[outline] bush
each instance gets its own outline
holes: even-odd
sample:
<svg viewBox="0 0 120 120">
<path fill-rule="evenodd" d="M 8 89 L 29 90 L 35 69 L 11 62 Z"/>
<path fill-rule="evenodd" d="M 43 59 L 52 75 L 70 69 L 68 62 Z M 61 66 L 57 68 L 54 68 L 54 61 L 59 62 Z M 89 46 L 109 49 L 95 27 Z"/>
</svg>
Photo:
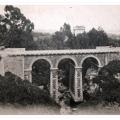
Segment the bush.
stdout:
<svg viewBox="0 0 120 120">
<path fill-rule="evenodd" d="M 98 84 L 100 89 L 99 89 L 98 93 L 96 97 L 99 101 L 100 100 L 104 101 L 108 103 L 112 103 L 116 102 L 120 104 L 120 83 L 118 79 L 117 78 L 116 79 L 114 75 L 118 73 L 120 73 L 120 62 L 119 60 L 115 60 L 113 61 L 112 61 L 102 68 L 101 69 L 99 72 L 98 76 L 94 79 L 94 82 Z"/>
<path fill-rule="evenodd" d="M 0 102 L 5 103 L 11 103 L 28 104 L 38 104 L 42 103 L 49 104 L 55 103 L 54 102 L 47 91 L 43 90 L 42 90 L 38 87 L 34 85 L 28 81 L 27 80 L 23 80 L 17 76 L 9 72 L 7 72 L 4 77 L 2 76 L 0 76 Z"/>
<path fill-rule="evenodd" d="M 101 86 L 100 84 L 102 91 L 99 91 L 101 95 L 100 97 L 103 97 L 101 99 L 104 101 L 113 103 L 116 102 L 120 103 L 120 93 L 119 95 L 120 91 L 120 83 L 114 78 L 110 77 L 105 79 L 107 79 L 107 81 L 102 83 L 101 82 Z"/>
</svg>

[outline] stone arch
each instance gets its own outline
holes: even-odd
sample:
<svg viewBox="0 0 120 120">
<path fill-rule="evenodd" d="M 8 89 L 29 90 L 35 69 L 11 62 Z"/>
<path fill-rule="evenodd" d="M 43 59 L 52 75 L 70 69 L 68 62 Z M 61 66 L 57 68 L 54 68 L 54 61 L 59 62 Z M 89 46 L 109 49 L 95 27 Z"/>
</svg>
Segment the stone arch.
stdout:
<svg viewBox="0 0 120 120">
<path fill-rule="evenodd" d="M 31 81 L 34 85 L 41 86 L 49 92 L 50 92 L 50 81 L 51 83 L 50 75 L 50 71 L 51 65 L 49 61 L 45 59 L 41 58 L 41 60 L 39 57 L 38 59 L 34 59 L 31 64 Z"/>
<path fill-rule="evenodd" d="M 88 55 L 86 56 L 82 59 L 80 63 L 80 67 L 82 68 L 82 65 L 84 61 L 88 58 L 92 58 L 96 59 L 98 63 L 98 67 L 102 67 L 102 65 L 98 57 L 97 57 L 93 55 Z"/>
<path fill-rule="evenodd" d="M 50 59 L 44 57 L 42 58 L 43 57 L 40 57 L 33 59 L 31 63 L 30 64 L 29 69 L 32 70 L 32 66 L 35 62 L 39 60 L 43 60 L 47 61 L 50 65 L 50 69 L 51 67 L 52 69 L 53 65 Z"/>
<path fill-rule="evenodd" d="M 75 65 L 75 67 L 78 66 L 77 62 L 74 57 L 69 56 L 65 56 L 61 57 L 61 58 L 57 60 L 56 67 L 57 69 L 60 62 L 61 61 L 65 59 L 69 59 L 73 61 Z"/>
<path fill-rule="evenodd" d="M 85 87 L 87 86 L 91 91 L 91 84 L 93 84 L 93 79 L 97 76 L 99 72 L 99 68 L 101 67 L 101 63 L 98 57 L 93 55 L 87 55 L 84 57 L 83 58 L 80 63 L 81 70 L 81 74 L 82 88 L 80 89 L 83 89 L 83 93 L 88 89 Z M 82 97 L 86 99 L 86 95 L 84 94 L 82 95 L 84 96 Z"/>
<path fill-rule="evenodd" d="M 62 83 L 66 88 L 68 88 L 74 100 L 75 98 L 75 93 L 76 95 L 75 91 L 76 87 L 75 89 L 76 74 L 75 71 L 77 64 L 77 62 L 74 57 L 68 56 L 64 56 L 59 59 L 58 60 L 56 64 L 56 66 L 59 72 L 58 71 L 58 84 L 57 82 L 58 86 Z M 60 79 L 61 76 L 59 76 L 61 74 L 59 74 L 61 71 L 62 70 L 63 71 L 63 75 L 64 77 Z M 59 90 L 58 88 L 58 92 L 61 92 Z"/>
</svg>

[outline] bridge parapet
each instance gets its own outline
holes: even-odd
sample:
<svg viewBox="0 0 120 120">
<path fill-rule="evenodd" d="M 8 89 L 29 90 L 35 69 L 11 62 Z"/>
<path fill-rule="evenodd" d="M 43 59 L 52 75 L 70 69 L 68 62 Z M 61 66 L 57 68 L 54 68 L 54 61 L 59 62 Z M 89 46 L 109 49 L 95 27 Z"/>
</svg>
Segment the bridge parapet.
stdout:
<svg viewBox="0 0 120 120">
<path fill-rule="evenodd" d="M 90 54 L 97 53 L 109 53 L 120 52 L 120 47 L 98 47 L 95 49 L 77 49 L 61 50 L 25 50 L 25 48 L 8 48 L 1 51 L 0 52 L 1 53 L 7 53 L 8 55 L 15 56 L 22 56 L 29 55 L 27 56 L 34 55 L 64 55 L 79 54 L 84 54 L 88 53 L 88 54 L 92 53 Z"/>
</svg>

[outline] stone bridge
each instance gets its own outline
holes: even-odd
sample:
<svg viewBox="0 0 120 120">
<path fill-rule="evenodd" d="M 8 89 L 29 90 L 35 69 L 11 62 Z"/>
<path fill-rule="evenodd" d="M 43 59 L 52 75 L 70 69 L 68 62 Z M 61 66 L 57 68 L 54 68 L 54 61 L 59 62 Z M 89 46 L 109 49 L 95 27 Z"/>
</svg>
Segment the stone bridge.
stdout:
<svg viewBox="0 0 120 120">
<path fill-rule="evenodd" d="M 58 99 L 58 65 L 62 59 L 69 59 L 73 61 L 75 66 L 74 65 L 75 71 L 74 79 L 72 83 L 72 89 L 70 89 L 72 95 L 75 101 L 82 101 L 83 99 L 82 80 L 82 65 L 84 61 L 88 58 L 94 58 L 98 63 L 98 68 L 100 68 L 107 64 L 108 64 L 108 62 L 116 59 L 120 59 L 120 48 L 118 47 L 98 47 L 95 49 L 91 49 L 65 50 L 38 50 L 28 51 L 23 48 L 11 48 L 13 49 L 8 48 L 0 51 L 1 60 L 0 63 L 0 74 L 3 75 L 4 75 L 5 72 L 9 71 L 17 75 L 23 79 L 28 79 L 31 83 L 32 81 L 32 73 L 31 75 L 32 67 L 33 63 L 34 63 L 38 60 L 43 59 L 47 61 L 50 65 L 50 93 L 53 98 L 57 101 Z"/>
</svg>

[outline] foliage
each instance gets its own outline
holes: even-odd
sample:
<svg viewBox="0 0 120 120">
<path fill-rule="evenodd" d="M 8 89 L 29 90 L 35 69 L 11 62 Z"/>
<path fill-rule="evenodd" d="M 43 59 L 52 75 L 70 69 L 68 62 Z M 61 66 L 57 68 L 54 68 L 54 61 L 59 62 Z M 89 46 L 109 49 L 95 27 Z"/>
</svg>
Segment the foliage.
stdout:
<svg viewBox="0 0 120 120">
<path fill-rule="evenodd" d="M 74 35 L 74 37 L 71 41 L 71 46 L 70 47 L 74 49 L 85 49 L 90 48 L 89 43 L 89 37 L 85 31 L 84 33 L 80 34 L 79 34 L 75 37 Z"/>
<path fill-rule="evenodd" d="M 63 85 L 66 85 L 64 86 L 69 87 L 69 81 L 73 80 L 74 78 L 74 73 L 75 75 L 74 70 L 74 62 L 72 60 L 68 59 L 65 59 L 61 61 L 60 62 L 58 66 L 59 69 L 58 76 L 59 81 L 62 81 Z"/>
<path fill-rule="evenodd" d="M 42 90 L 36 86 L 33 85 L 33 84 L 26 80 L 23 80 L 17 76 L 9 72 L 8 71 L 5 75 L 5 77 L 1 76 L 0 77 L 0 102 L 5 103 L 17 103 L 26 105 L 29 104 L 37 104 L 46 103 L 44 104 L 54 103 L 52 99 L 49 97 L 49 93 L 45 91 Z"/>
<path fill-rule="evenodd" d="M 0 45 L 4 45 L 5 47 L 16 48 L 23 48 L 21 47 L 28 49 L 35 49 L 36 47 L 35 43 L 33 42 L 33 38 L 31 33 L 34 28 L 34 27 L 33 23 L 22 14 L 19 8 L 15 7 L 11 5 L 6 5 L 4 11 L 5 11 L 4 15 L 0 15 L 0 38 L 1 42 L 0 40 Z"/>
<path fill-rule="evenodd" d="M 110 62 L 109 61 L 108 65 L 104 66 L 100 71 L 99 74 L 100 74 L 105 76 L 107 73 L 107 76 L 113 76 L 115 74 L 120 73 L 120 61 L 118 60 L 114 60 Z"/>
<path fill-rule="evenodd" d="M 50 81 L 50 67 L 49 63 L 42 59 L 37 61 L 33 64 L 32 69 L 32 80 L 33 84 L 38 85 L 38 86 L 42 85 L 47 88 Z"/>
<path fill-rule="evenodd" d="M 99 95 L 95 97 L 105 101 L 110 102 L 116 102 L 120 103 L 120 83 L 118 79 L 114 77 L 116 76 L 115 75 L 118 73 L 120 73 L 120 61 L 118 60 L 114 60 L 110 62 L 109 61 L 108 65 L 107 65 L 102 68 L 101 69 L 97 78 L 94 79 L 94 83 L 97 83 L 98 84 L 100 88 L 98 94 Z"/>
<path fill-rule="evenodd" d="M 56 31 L 55 34 L 53 34 L 52 38 L 54 43 L 54 47 L 57 49 L 65 49 L 69 48 L 69 43 L 71 40 L 73 36 L 71 30 L 71 28 L 69 24 L 64 23 L 63 27 L 60 28 L 60 31 Z"/>
<path fill-rule="evenodd" d="M 109 39 L 109 45 L 115 47 L 120 47 L 120 37 L 116 35 L 115 36 L 115 37 L 110 36 Z"/>
<path fill-rule="evenodd" d="M 40 40 L 39 41 L 41 45 L 39 49 L 44 49 L 45 48 L 46 49 L 87 49 L 96 48 L 96 46 L 104 46 L 109 45 L 109 39 L 107 35 L 104 31 L 104 30 L 99 28 L 98 30 L 94 28 L 93 28 L 88 32 L 81 33 L 76 36 L 73 34 L 72 34 L 71 30 L 71 26 L 69 24 L 65 23 L 64 24 L 61 28 L 60 26 L 60 30 L 55 32 L 52 36 L 51 38 L 47 38 L 43 40 L 38 39 Z M 43 45 L 45 47 L 43 48 Z"/>
<path fill-rule="evenodd" d="M 60 30 L 55 32 L 54 34 L 49 37 L 42 39 L 38 37 L 38 40 L 36 41 L 33 40 L 33 35 L 32 31 L 34 28 L 34 24 L 21 13 L 20 9 L 11 5 L 6 5 L 4 11 L 4 15 L 0 15 L 0 45 L 2 46 L 14 48 L 23 48 L 21 47 L 28 49 L 43 49 L 41 50 L 48 49 L 85 49 L 94 48 L 97 46 L 104 46 L 109 45 L 116 46 L 120 46 L 120 40 L 109 38 L 103 29 L 99 27 L 98 29 L 92 28 L 89 32 L 85 32 L 77 35 L 78 36 L 74 36 L 71 31 L 71 27 L 69 24 L 65 23 L 64 23 L 62 27 L 60 27 Z M 43 34 L 39 33 L 43 36 L 45 35 Z"/>
<path fill-rule="evenodd" d="M 72 37 L 71 42 L 70 40 L 70 45 L 69 47 L 73 49 L 87 49 L 96 48 L 96 46 L 105 46 L 109 44 L 109 40 L 107 34 L 103 31 L 105 30 L 100 29 L 96 30 L 97 29 L 93 28 L 88 32 L 86 34 L 86 32 L 79 34 L 76 36 Z"/>
<path fill-rule="evenodd" d="M 108 37 L 106 33 L 105 33 L 103 29 L 98 28 L 98 30 L 97 30 L 94 28 L 92 28 L 88 33 L 89 39 L 90 41 L 89 42 L 92 49 L 93 46 L 93 48 L 97 46 L 107 46 L 109 42 L 108 41 Z"/>
<path fill-rule="evenodd" d="M 20 9 L 11 5 L 6 5 L 4 11 L 5 11 L 4 15 L 0 15 L 0 45 L 2 45 L 6 47 L 17 48 L 23 48 L 21 47 L 28 49 L 79 49 L 94 48 L 97 46 L 103 46 L 108 45 L 108 38 L 106 33 L 101 29 L 96 30 L 95 28 L 91 29 L 88 33 L 85 32 L 76 36 L 73 35 L 71 31 L 71 27 L 69 24 L 65 23 L 64 23 L 62 27 L 60 27 L 60 30 L 55 32 L 50 38 L 48 37 L 49 38 L 40 39 L 36 41 L 33 41 L 33 36 L 32 31 L 34 28 L 34 24 L 21 13 Z"/>
</svg>

